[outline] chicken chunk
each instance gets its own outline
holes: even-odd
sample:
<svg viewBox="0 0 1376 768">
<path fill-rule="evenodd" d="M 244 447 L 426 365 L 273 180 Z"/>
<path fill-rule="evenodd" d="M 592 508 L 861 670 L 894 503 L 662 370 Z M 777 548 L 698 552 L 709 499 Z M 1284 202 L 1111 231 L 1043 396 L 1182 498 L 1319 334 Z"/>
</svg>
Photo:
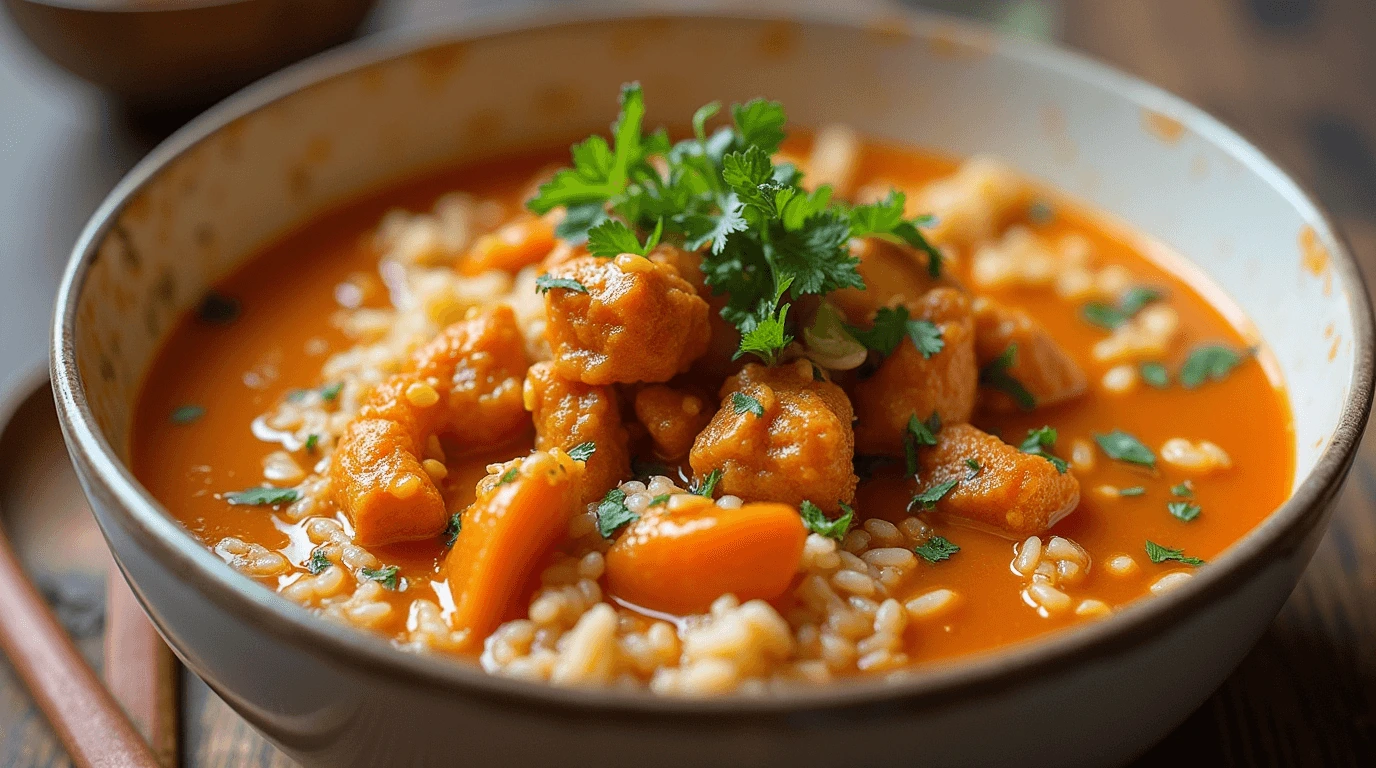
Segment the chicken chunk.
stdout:
<svg viewBox="0 0 1376 768">
<path fill-rule="evenodd" d="M 548 273 L 551 278 L 575 281 L 581 289 L 553 287 L 545 295 L 548 337 L 556 365 L 564 376 L 593 385 L 642 382 L 662 382 L 685 370 L 706 350 L 709 340 L 708 305 L 673 266 L 630 254 L 623 254 L 613 259 L 582 257 L 557 266 Z"/>
<path fill-rule="evenodd" d="M 531 366 L 524 384 L 524 403 L 532 414 L 536 429 L 536 449 L 546 451 L 558 448 L 567 451 L 583 443 L 592 442 L 597 448 L 587 460 L 580 481 L 580 498 L 585 503 L 601 498 L 608 490 L 630 476 L 628 437 L 622 421 L 615 391 L 610 386 L 593 386 L 563 377 L 553 363 L 546 361 Z"/>
<path fill-rule="evenodd" d="M 938 279 L 930 277 L 925 255 L 904 246 L 879 238 L 858 238 L 851 241 L 850 254 L 860 260 L 857 270 L 866 285 L 863 289 L 849 288 L 833 291 L 826 299 L 839 309 L 852 325 L 867 325 L 879 309 L 916 301 L 937 284 Z"/>
<path fill-rule="evenodd" d="M 667 460 L 676 460 L 688 454 L 696 438 L 712 417 L 712 413 L 707 407 L 704 399 L 696 394 L 662 385 L 649 385 L 635 395 L 634 408 L 637 418 L 647 431 L 659 456 Z"/>
<path fill-rule="evenodd" d="M 1051 405 L 1075 398 L 1084 393 L 1087 387 L 1086 376 L 1079 366 L 1060 346 L 1042 326 L 1026 313 L 986 298 L 979 298 L 974 301 L 976 332 L 976 359 L 981 368 L 999 359 L 1011 347 L 1017 347 L 1005 372 L 1025 388 L 1037 406 Z M 1019 408 L 1019 404 L 1007 393 L 986 388 L 980 391 L 979 400 L 982 409 L 995 412 L 1010 412 Z"/>
<path fill-rule="evenodd" d="M 936 288 L 908 307 L 912 317 L 933 323 L 940 330 L 943 343 L 942 349 L 926 358 L 907 336 L 871 377 L 854 385 L 854 398 L 857 412 L 856 441 L 859 452 L 867 454 L 903 455 L 904 437 L 910 418 L 915 415 L 923 421 L 936 412 L 944 425 L 969 422 L 979 381 L 974 350 L 974 321 L 968 295 L 953 288 Z"/>
<path fill-rule="evenodd" d="M 1080 495 L 1079 484 L 1073 474 L 1061 471 L 1043 456 L 1024 452 L 967 424 L 944 426 L 937 435 L 937 445 L 918 451 L 920 490 L 928 491 L 951 481 L 956 483 L 934 505 L 938 513 L 962 519 L 1015 538 L 1043 533 L 1077 508 Z M 978 470 L 973 469 L 970 460 L 978 464 Z"/>
<path fill-rule="evenodd" d="M 796 506 L 808 499 L 827 512 L 838 512 L 840 503 L 852 503 L 857 482 L 853 469 L 854 441 L 851 424 L 853 417 L 852 406 L 841 388 L 829 382 L 815 380 L 810 362 L 803 360 L 773 368 L 750 363 L 723 385 L 721 407 L 694 443 L 689 459 L 694 473 L 700 480 L 714 470 L 722 471 L 718 487 L 722 493 L 736 495 L 748 501 L 772 501 Z"/>
</svg>

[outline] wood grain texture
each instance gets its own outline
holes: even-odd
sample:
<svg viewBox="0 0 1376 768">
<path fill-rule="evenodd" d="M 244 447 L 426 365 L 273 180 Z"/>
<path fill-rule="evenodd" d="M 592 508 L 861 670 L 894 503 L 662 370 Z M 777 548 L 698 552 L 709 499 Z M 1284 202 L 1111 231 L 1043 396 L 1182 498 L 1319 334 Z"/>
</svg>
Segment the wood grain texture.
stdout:
<svg viewBox="0 0 1376 768">
<path fill-rule="evenodd" d="M 179 666 L 173 654 L 158 634 L 112 560 L 106 572 L 106 622 L 104 642 L 104 678 L 106 686 L 148 744 L 162 768 L 174 768 L 179 763 L 178 742 L 178 695 Z"/>
</svg>

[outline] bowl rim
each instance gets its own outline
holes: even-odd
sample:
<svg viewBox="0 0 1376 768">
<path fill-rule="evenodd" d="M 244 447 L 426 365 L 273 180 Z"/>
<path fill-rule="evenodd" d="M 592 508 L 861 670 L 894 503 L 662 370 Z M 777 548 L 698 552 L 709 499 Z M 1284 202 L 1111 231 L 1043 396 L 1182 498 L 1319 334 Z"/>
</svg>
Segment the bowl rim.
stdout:
<svg viewBox="0 0 1376 768">
<path fill-rule="evenodd" d="M 382 676 L 439 694 L 478 696 L 488 703 L 581 719 L 606 715 L 687 718 L 695 721 L 899 705 L 906 711 L 935 708 L 999 691 L 1149 643 L 1223 596 L 1238 590 L 1274 558 L 1297 550 L 1310 531 L 1320 525 L 1353 460 L 1370 411 L 1374 379 L 1372 311 L 1360 269 L 1326 214 L 1293 179 L 1237 132 L 1183 99 L 1084 55 L 1044 43 L 1001 35 L 977 24 L 937 13 L 894 9 L 794 9 L 783 15 L 768 2 L 752 7 L 633 8 L 593 6 L 492 12 L 434 32 L 400 31 L 366 38 L 297 63 L 229 97 L 161 142 L 122 179 L 94 213 L 75 244 L 57 294 L 51 349 L 51 378 L 60 421 L 74 462 L 85 465 L 87 480 L 114 499 L 110 517 L 162 563 L 214 604 L 300 652 L 348 667 L 352 675 Z M 784 21 L 804 26 L 893 31 L 896 25 L 911 40 L 940 39 L 984 50 L 997 41 L 992 53 L 1109 91 L 1145 109 L 1168 115 L 1230 155 L 1289 201 L 1314 229 L 1348 299 L 1354 336 L 1353 367 L 1338 425 L 1315 465 L 1287 500 L 1182 587 L 1166 595 L 1133 602 L 1105 620 L 1001 648 L 919 668 L 900 681 L 854 680 L 762 697 L 733 696 L 697 699 L 657 696 L 641 691 L 565 688 L 489 675 L 476 664 L 401 651 L 379 636 L 337 624 L 304 610 L 232 569 L 186 531 L 133 477 L 96 426 L 75 357 L 76 308 L 100 244 L 128 202 L 170 163 L 235 120 L 323 82 L 440 45 L 592 23 L 711 19 L 727 22 Z"/>
</svg>

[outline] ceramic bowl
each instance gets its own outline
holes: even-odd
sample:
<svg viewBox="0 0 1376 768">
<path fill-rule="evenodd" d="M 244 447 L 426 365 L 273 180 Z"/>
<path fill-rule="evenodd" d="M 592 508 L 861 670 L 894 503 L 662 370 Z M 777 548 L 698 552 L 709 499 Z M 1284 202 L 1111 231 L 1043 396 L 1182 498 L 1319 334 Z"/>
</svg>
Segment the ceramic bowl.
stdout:
<svg viewBox="0 0 1376 768">
<path fill-rule="evenodd" d="M 1166 734 L 1217 687 L 1272 621 L 1311 556 L 1355 451 L 1372 395 L 1372 320 L 1358 269 L 1328 220 L 1292 180 L 1237 134 L 1175 97 L 1082 57 L 933 17 L 884 14 L 779 18 L 759 9 L 643 16 L 579 10 L 567 15 L 490 21 L 424 40 L 371 41 L 310 60 L 230 98 L 166 141 L 124 179 L 97 212 L 76 247 L 58 298 L 51 369 L 59 410 L 74 462 L 112 550 L 150 615 L 186 665 L 289 755 L 308 765 L 639 765 L 878 765 L 920 754 L 924 765 L 1104 765 L 1124 762 Z M 237 573 L 186 533 L 127 470 L 131 404 L 160 339 L 205 289 L 274 237 L 344 200 L 442 165 L 604 131 L 618 85 L 633 78 L 647 86 L 651 125 L 681 120 L 703 102 L 766 95 L 784 101 L 795 124 L 848 123 L 868 134 L 960 155 L 989 152 L 1159 239 L 1164 260 L 1174 251 L 1234 300 L 1272 351 L 1292 403 L 1297 467 L 1292 498 L 1177 592 L 1132 604 L 1105 621 L 997 652 L 930 667 L 896 681 L 865 681 L 758 699 L 661 700 L 633 692 L 560 689 L 487 676 L 474 665 L 403 653 L 379 638 L 319 619 Z"/>
</svg>

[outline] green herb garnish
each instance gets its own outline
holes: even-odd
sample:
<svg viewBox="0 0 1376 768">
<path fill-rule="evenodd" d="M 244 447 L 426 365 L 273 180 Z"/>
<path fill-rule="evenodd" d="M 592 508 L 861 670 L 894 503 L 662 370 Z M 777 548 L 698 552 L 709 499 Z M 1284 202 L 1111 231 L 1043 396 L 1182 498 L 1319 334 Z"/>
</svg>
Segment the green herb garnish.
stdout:
<svg viewBox="0 0 1376 768">
<path fill-rule="evenodd" d="M 1169 387 L 1169 374 L 1164 365 L 1154 362 L 1149 362 L 1140 364 L 1139 371 L 1144 381 L 1149 385 L 1158 389 L 1163 389 Z"/>
<path fill-rule="evenodd" d="M 175 409 L 170 416 L 170 420 L 173 424 L 180 425 L 187 425 L 195 422 L 201 419 L 205 415 L 206 410 L 203 406 L 195 405 L 184 405 Z"/>
<path fill-rule="evenodd" d="M 661 219 L 643 246 L 633 231 L 623 223 L 613 220 L 607 220 L 588 230 L 587 237 L 588 252 L 597 257 L 612 258 L 624 253 L 646 256 L 658 245 L 663 229 L 663 223 Z"/>
<path fill-rule="evenodd" d="M 1194 488 L 1192 480 L 1186 480 L 1174 486 L 1170 489 L 1173 496 L 1183 498 L 1192 498 L 1194 495 Z"/>
<path fill-rule="evenodd" d="M 1188 522 L 1192 521 L 1199 516 L 1201 509 L 1198 505 L 1185 501 L 1172 501 L 1167 503 L 1167 507 L 1170 514 L 1174 517 L 1184 522 Z"/>
<path fill-rule="evenodd" d="M 934 411 L 925 422 L 918 419 L 915 413 L 911 415 L 903 437 L 906 463 L 906 472 L 909 477 L 916 477 L 918 466 L 917 449 L 921 446 L 935 446 L 937 442 L 936 434 L 941 430 L 941 423 L 939 413 Z"/>
<path fill-rule="evenodd" d="M 712 470 L 704 477 L 700 483 L 695 482 L 694 486 L 689 490 L 694 494 L 712 499 L 716 487 L 722 476 L 722 470 L 718 468 Z"/>
<path fill-rule="evenodd" d="M 304 442 L 303 447 L 306 452 L 313 452 L 317 449 L 321 435 L 314 433 L 310 433 Z"/>
<path fill-rule="evenodd" d="M 341 392 L 344 385 L 343 382 L 337 382 L 325 386 L 320 389 L 320 394 L 325 402 L 332 402 L 336 400 Z"/>
<path fill-rule="evenodd" d="M 1105 434 L 1094 433 L 1094 440 L 1110 458 L 1151 468 L 1155 467 L 1156 458 L 1153 452 L 1132 435 L 1121 430 L 1116 430 Z"/>
<path fill-rule="evenodd" d="M 1057 430 L 1048 426 L 1029 430 L 1026 437 L 1019 447 L 1022 452 L 1041 456 L 1053 465 L 1060 474 L 1065 474 L 1068 470 L 1068 465 L 1066 461 L 1050 453 L 1058 437 Z"/>
<path fill-rule="evenodd" d="M 758 418 L 763 418 L 764 414 L 764 409 L 761 403 L 755 398 L 740 392 L 736 392 L 732 394 L 732 403 L 735 414 L 740 415 L 747 413 L 752 414 Z"/>
<path fill-rule="evenodd" d="M 322 572 L 333 564 L 322 550 L 317 549 L 312 552 L 310 557 L 305 564 L 306 569 L 313 575 L 317 575 Z"/>
<path fill-rule="evenodd" d="M 911 340 L 916 350 L 927 360 L 944 349 L 944 339 L 939 328 L 929 321 L 909 319 L 909 312 L 905 306 L 885 307 L 878 310 L 871 327 L 867 330 L 846 324 L 846 330 L 858 341 L 867 348 L 878 352 L 884 356 L 891 355 L 905 336 Z"/>
<path fill-rule="evenodd" d="M 603 538 L 609 539 L 620 528 L 639 519 L 639 515 L 631 511 L 625 504 L 626 494 L 619 488 L 612 488 L 598 505 L 596 512 L 599 532 Z"/>
<path fill-rule="evenodd" d="M 844 504 L 839 505 L 844 513 L 835 520 L 829 519 L 822 510 L 810 501 L 804 499 L 799 508 L 799 512 L 806 527 L 810 532 L 839 541 L 843 539 L 853 523 L 854 517 L 853 509 Z"/>
<path fill-rule="evenodd" d="M 567 455 L 575 460 L 585 462 L 596 452 L 596 444 L 592 441 L 587 441 L 574 446 L 567 451 Z"/>
<path fill-rule="evenodd" d="M 1036 399 L 1023 384 L 1008 373 L 1015 360 L 1017 345 L 1012 343 L 1000 356 L 983 367 L 979 374 L 979 383 L 1008 395 L 1022 410 L 1029 411 L 1036 407 Z"/>
<path fill-rule="evenodd" d="M 362 568 L 359 573 L 365 578 L 377 582 L 386 589 L 390 591 L 404 590 L 406 580 L 398 578 L 399 566 L 391 565 L 378 569 Z"/>
<path fill-rule="evenodd" d="M 261 506 L 268 506 L 294 502 L 299 498 L 299 492 L 293 488 L 279 488 L 263 486 L 224 494 L 224 498 L 230 505 Z"/>
<path fill-rule="evenodd" d="M 1158 564 L 1168 561 L 1176 561 L 1186 565 L 1195 566 L 1204 565 L 1205 561 L 1199 558 L 1184 555 L 1183 550 L 1165 547 L 1147 539 L 1145 546 L 1145 550 L 1151 562 Z"/>
<path fill-rule="evenodd" d="M 977 460 L 973 458 L 968 458 L 964 460 L 969 472 L 967 479 L 973 479 L 978 476 L 981 470 L 981 466 Z"/>
<path fill-rule="evenodd" d="M 930 563 L 935 563 L 949 559 L 954 554 L 960 552 L 960 547 L 939 535 L 933 535 L 925 542 L 912 550 L 918 555 Z"/>
<path fill-rule="evenodd" d="M 1132 497 L 1143 496 L 1146 492 L 1146 488 L 1141 486 L 1135 486 L 1133 487 L 1125 488 L 1118 490 L 1118 495 L 1121 497 Z"/>
<path fill-rule="evenodd" d="M 588 289 L 575 279 L 569 278 L 559 278 L 546 273 L 537 277 L 535 281 L 537 293 L 543 294 L 552 289 L 563 289 L 586 294 L 588 293 Z"/>
<path fill-rule="evenodd" d="M 500 486 L 513 482 L 518 477 L 520 465 L 516 465 L 509 468 L 500 475 L 497 485 Z"/>
<path fill-rule="evenodd" d="M 1155 289 L 1140 287 L 1134 287 L 1125 292 L 1116 306 L 1100 302 L 1092 302 L 1082 307 L 1082 316 L 1090 323 L 1109 330 L 1117 329 L 1133 317 L 1147 305 L 1162 298 L 1163 294 Z"/>
<path fill-rule="evenodd" d="M 647 508 L 662 505 L 660 504 L 665 504 L 671 499 L 671 494 L 660 494 L 653 497 L 650 501 Z"/>
<path fill-rule="evenodd" d="M 1245 354 L 1223 345 L 1206 345 L 1193 349 L 1180 371 L 1179 380 L 1186 389 L 1194 389 L 1209 381 L 1221 381 L 1245 359 Z"/>
<path fill-rule="evenodd" d="M 907 505 L 907 510 L 911 512 L 915 509 L 930 510 L 958 483 L 958 479 L 952 479 L 933 486 L 916 494 Z"/>
<path fill-rule="evenodd" d="M 453 546 L 461 532 L 462 528 L 462 524 L 461 513 L 456 512 L 451 515 L 443 532 L 444 540 L 444 547 L 447 549 Z"/>
</svg>

